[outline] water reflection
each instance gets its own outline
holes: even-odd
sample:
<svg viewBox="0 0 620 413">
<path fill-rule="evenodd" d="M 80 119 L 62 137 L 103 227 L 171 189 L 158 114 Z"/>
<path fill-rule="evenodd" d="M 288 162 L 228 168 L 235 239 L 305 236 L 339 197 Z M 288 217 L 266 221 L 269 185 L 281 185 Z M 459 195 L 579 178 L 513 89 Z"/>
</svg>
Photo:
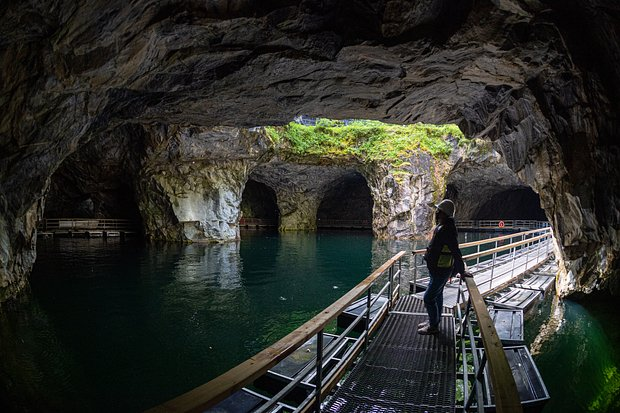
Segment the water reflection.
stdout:
<svg viewBox="0 0 620 413">
<path fill-rule="evenodd" d="M 306 321 L 354 286 L 370 273 L 372 237 L 368 234 L 289 234 L 258 234 L 244 237 L 241 242 L 218 244 L 166 244 L 144 245 L 129 241 L 93 239 L 57 239 L 39 243 L 39 256 L 31 278 L 32 293 L 13 309 L 0 314 L 0 349 L 3 355 L 0 368 L 0 411 L 141 411 L 206 382 L 271 344 Z"/>
</svg>

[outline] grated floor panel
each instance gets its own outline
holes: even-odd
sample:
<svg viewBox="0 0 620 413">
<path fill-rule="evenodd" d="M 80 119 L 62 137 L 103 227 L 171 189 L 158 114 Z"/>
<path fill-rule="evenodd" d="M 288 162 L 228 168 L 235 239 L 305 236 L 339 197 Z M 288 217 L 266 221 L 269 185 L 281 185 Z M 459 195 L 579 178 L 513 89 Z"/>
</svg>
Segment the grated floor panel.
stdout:
<svg viewBox="0 0 620 413">
<path fill-rule="evenodd" d="M 454 412 L 455 390 L 455 350 L 454 319 L 451 315 L 442 317 L 440 328 L 441 332 L 436 335 L 424 336 L 417 334 L 417 324 L 427 319 L 426 315 L 391 313 L 366 352 L 347 378 L 325 404 L 322 411 L 343 413 L 354 412 L 429 412 Z M 417 308 L 421 304 L 408 302 L 407 308 Z M 409 301 L 418 299 L 407 297 Z"/>
</svg>

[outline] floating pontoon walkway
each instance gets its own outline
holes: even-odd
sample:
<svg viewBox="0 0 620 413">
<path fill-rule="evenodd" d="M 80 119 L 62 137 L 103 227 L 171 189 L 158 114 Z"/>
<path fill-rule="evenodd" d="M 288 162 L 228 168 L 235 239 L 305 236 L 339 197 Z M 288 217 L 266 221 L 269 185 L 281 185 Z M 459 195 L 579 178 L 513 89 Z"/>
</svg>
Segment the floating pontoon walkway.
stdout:
<svg viewBox="0 0 620 413">
<path fill-rule="evenodd" d="M 346 379 L 322 408 L 321 412 L 421 412 L 453 412 L 455 408 L 455 326 L 454 317 L 450 314 L 443 315 L 440 328 L 441 334 L 426 336 L 417 334 L 418 323 L 426 321 L 427 317 L 422 301 L 412 295 L 400 299 L 395 308 L 389 315 L 365 354 Z"/>
</svg>

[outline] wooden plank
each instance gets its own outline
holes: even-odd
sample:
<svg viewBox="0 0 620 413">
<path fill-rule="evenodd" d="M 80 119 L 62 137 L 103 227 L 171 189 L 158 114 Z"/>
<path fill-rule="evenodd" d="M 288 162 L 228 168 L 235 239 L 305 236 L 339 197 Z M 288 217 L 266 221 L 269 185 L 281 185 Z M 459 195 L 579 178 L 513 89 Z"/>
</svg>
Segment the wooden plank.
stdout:
<svg viewBox="0 0 620 413">
<path fill-rule="evenodd" d="M 487 359 L 487 364 L 489 369 L 491 382 L 495 396 L 496 406 L 498 413 L 518 413 L 523 412 L 516 383 L 499 337 L 492 320 L 487 310 L 486 304 L 479 291 L 473 278 L 464 278 L 468 289 L 472 306 L 476 314 Z"/>
</svg>

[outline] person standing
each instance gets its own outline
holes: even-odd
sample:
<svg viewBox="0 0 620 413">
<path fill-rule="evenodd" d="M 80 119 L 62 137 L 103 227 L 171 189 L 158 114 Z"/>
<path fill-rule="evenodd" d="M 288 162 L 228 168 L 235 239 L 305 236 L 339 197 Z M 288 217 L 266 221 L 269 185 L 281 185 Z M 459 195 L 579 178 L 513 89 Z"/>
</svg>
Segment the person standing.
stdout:
<svg viewBox="0 0 620 413">
<path fill-rule="evenodd" d="M 436 334 L 440 331 L 439 326 L 443 309 L 443 292 L 445 284 L 454 273 L 463 276 L 471 276 L 465 269 L 465 265 L 458 244 L 457 231 L 454 219 L 455 207 L 453 202 L 447 198 L 436 205 L 435 217 L 436 225 L 432 238 L 424 256 L 429 273 L 430 279 L 428 287 L 424 295 L 424 301 L 429 320 L 418 325 L 418 333 L 424 335 Z"/>
</svg>

